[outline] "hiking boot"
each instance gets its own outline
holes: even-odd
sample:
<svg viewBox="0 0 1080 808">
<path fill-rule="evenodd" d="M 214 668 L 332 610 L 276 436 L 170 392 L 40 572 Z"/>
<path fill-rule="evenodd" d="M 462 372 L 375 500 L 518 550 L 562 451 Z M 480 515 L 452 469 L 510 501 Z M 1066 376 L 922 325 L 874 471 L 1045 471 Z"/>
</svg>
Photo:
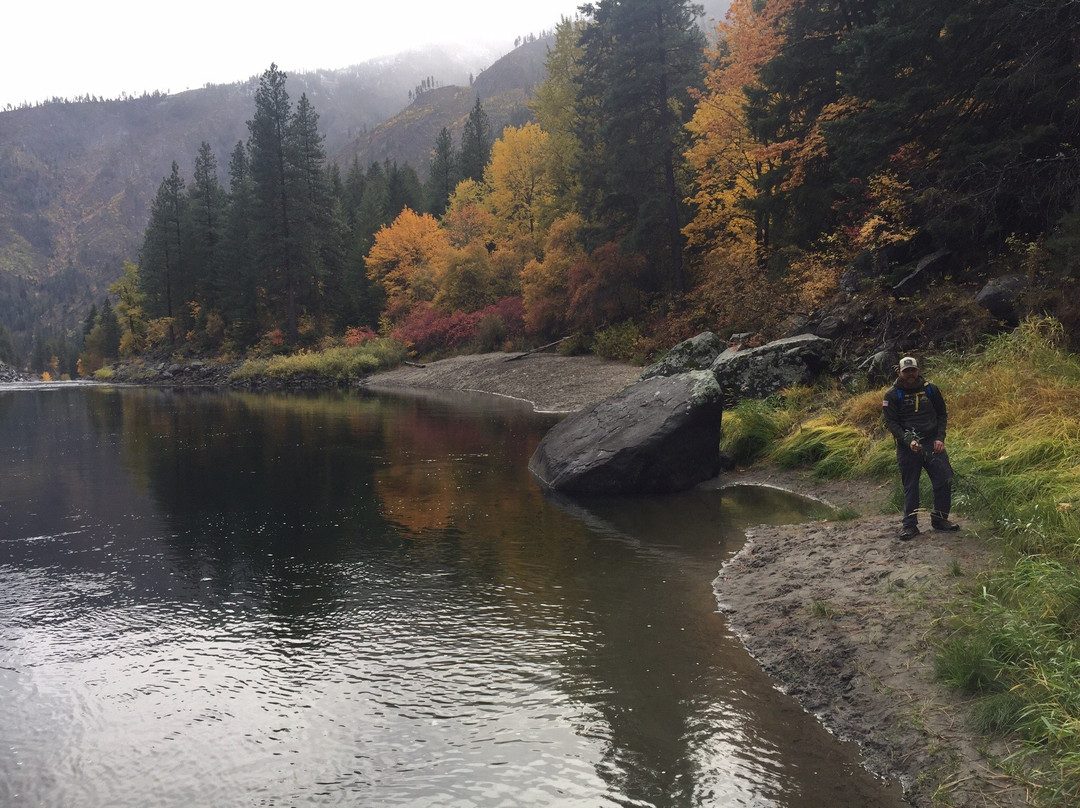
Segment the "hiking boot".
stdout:
<svg viewBox="0 0 1080 808">
<path fill-rule="evenodd" d="M 959 524 L 952 522 L 947 519 L 941 520 L 933 520 L 932 525 L 933 529 L 941 531 L 958 531 L 960 528 Z"/>
<path fill-rule="evenodd" d="M 902 541 L 910 540 L 920 534 L 918 527 L 910 527 L 904 526 L 899 535 L 899 539 Z"/>
</svg>

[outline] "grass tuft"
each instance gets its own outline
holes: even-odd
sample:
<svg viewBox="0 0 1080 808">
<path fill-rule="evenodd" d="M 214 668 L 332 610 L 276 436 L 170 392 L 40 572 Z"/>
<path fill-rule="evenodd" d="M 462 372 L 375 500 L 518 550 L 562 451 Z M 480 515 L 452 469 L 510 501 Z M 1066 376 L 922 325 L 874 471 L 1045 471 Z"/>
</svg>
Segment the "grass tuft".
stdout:
<svg viewBox="0 0 1080 808">
<path fill-rule="evenodd" d="M 869 445 L 868 437 L 855 427 L 837 423 L 827 416 L 807 421 L 780 441 L 771 454 L 772 461 L 783 467 L 811 466 L 815 475 L 827 479 L 834 479 L 852 474 Z"/>
<path fill-rule="evenodd" d="M 794 413 L 761 400 L 743 399 L 731 410 L 724 413 L 722 425 L 721 450 L 731 453 L 738 464 L 749 465 L 761 459 L 776 439 L 790 428 L 796 417 Z"/>
</svg>

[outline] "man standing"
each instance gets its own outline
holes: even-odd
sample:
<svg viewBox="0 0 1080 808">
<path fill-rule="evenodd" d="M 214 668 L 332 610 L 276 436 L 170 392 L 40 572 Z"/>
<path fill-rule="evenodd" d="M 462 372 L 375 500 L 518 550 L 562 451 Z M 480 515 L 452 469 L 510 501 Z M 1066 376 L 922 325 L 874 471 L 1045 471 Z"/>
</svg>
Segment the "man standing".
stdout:
<svg viewBox="0 0 1080 808">
<path fill-rule="evenodd" d="M 902 357 L 897 370 L 897 381 L 885 393 L 883 404 L 885 424 L 896 440 L 898 461 L 904 493 L 904 512 L 900 540 L 910 540 L 920 533 L 918 526 L 919 490 L 921 472 L 925 468 L 932 485 L 934 505 L 931 515 L 931 525 L 935 530 L 956 531 L 960 526 L 949 520 L 953 472 L 944 444 L 947 425 L 947 414 L 945 402 L 938 388 L 922 379 L 915 357 Z"/>
</svg>

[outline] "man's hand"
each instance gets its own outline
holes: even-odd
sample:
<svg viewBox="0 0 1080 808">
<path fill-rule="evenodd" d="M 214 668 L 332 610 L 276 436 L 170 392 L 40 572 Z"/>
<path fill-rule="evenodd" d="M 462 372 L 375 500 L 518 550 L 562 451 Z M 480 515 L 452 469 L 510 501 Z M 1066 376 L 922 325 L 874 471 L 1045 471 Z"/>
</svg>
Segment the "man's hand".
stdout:
<svg viewBox="0 0 1080 808">
<path fill-rule="evenodd" d="M 910 448 L 912 452 L 919 453 L 922 449 L 921 444 L 916 440 L 912 440 L 910 444 Z"/>
<path fill-rule="evenodd" d="M 936 454 L 941 453 L 945 451 L 945 446 L 943 441 L 939 440 L 935 440 L 933 446 L 933 452 Z"/>
</svg>

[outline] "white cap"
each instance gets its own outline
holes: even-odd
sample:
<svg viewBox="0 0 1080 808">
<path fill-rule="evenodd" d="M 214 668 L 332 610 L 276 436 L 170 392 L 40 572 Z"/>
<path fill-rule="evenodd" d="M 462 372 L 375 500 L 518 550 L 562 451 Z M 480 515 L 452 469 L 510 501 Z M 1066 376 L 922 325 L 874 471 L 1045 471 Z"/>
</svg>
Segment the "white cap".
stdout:
<svg viewBox="0 0 1080 808">
<path fill-rule="evenodd" d="M 899 369 L 902 371 L 909 368 L 919 368 L 915 357 L 907 356 L 900 359 L 899 364 Z"/>
</svg>

